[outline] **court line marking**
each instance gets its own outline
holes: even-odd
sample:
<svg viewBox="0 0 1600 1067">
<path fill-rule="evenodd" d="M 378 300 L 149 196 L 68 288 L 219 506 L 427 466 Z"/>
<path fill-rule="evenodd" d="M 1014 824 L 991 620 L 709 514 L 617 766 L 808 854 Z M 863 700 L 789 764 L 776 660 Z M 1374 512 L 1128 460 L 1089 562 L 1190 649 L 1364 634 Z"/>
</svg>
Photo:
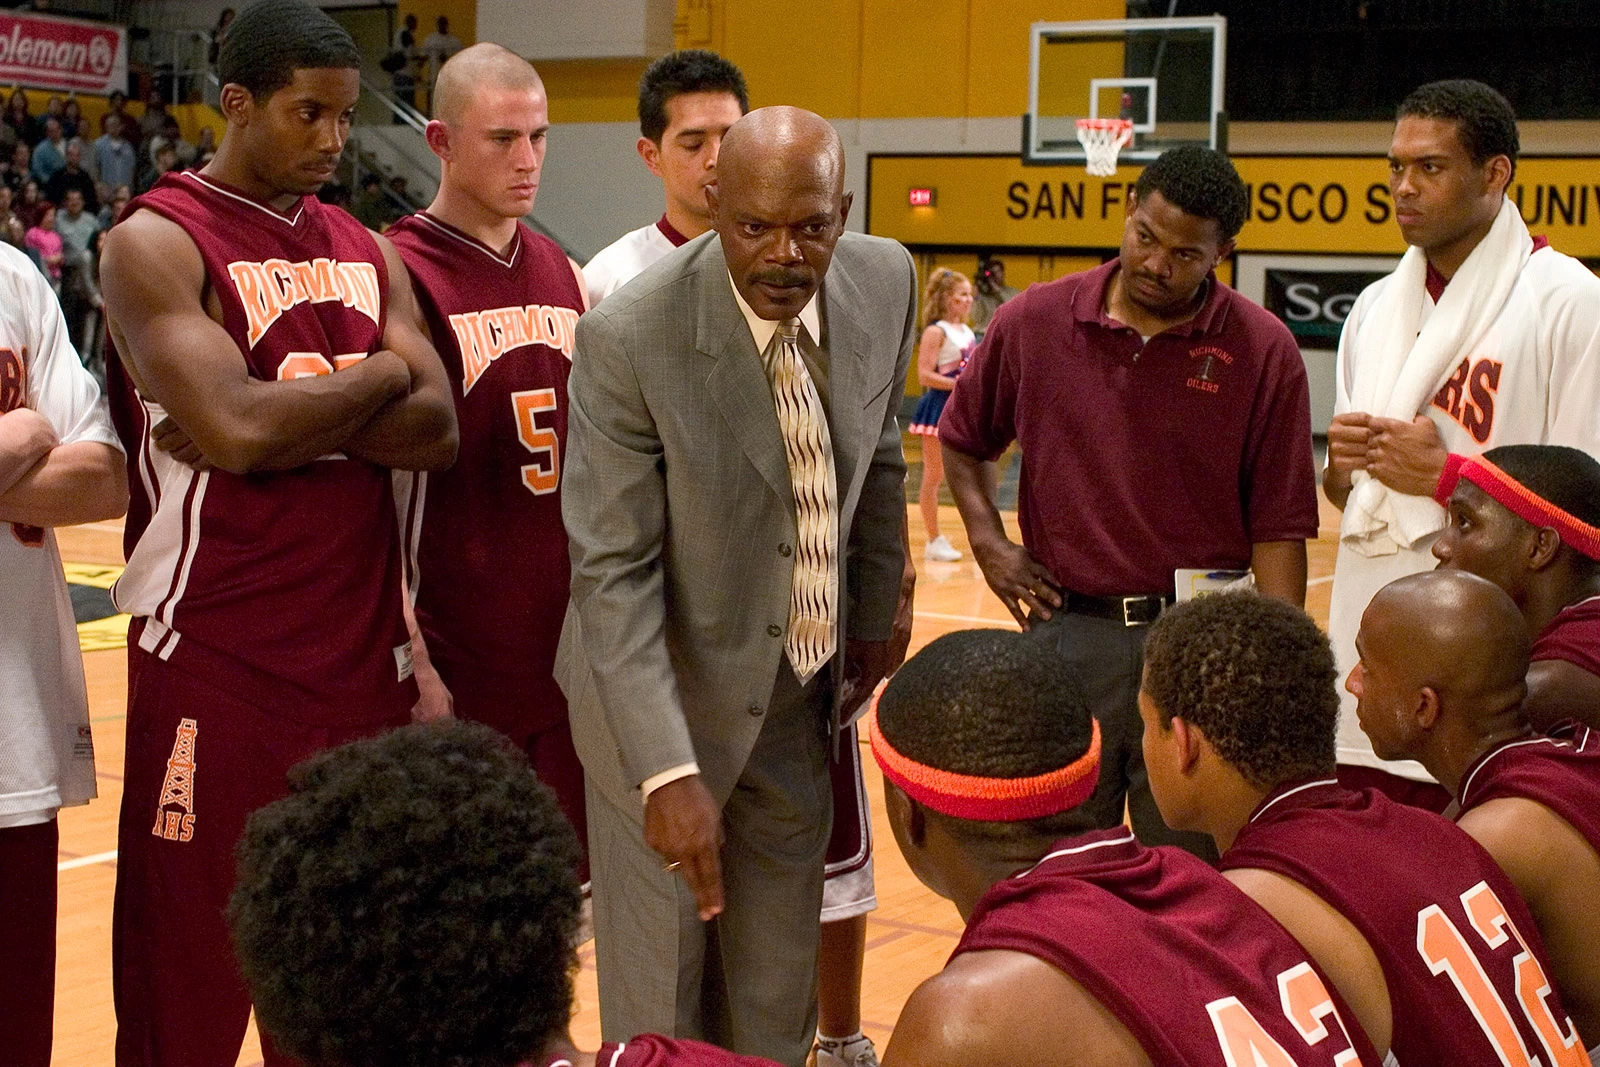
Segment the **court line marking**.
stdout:
<svg viewBox="0 0 1600 1067">
<path fill-rule="evenodd" d="M 1330 583 L 1334 580 L 1334 576 L 1331 574 L 1310 579 L 1306 582 L 1308 587 L 1321 585 Z"/>
<path fill-rule="evenodd" d="M 84 856 L 58 863 L 58 872 L 66 871 L 88 866 L 116 861 L 118 854 L 116 850 Z"/>
</svg>

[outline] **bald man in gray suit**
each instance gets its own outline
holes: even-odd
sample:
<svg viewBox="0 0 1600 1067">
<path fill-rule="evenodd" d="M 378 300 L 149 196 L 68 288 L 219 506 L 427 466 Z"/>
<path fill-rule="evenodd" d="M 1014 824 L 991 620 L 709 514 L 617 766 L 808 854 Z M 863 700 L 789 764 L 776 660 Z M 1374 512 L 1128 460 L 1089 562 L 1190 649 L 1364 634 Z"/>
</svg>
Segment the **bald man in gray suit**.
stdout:
<svg viewBox="0 0 1600 1067">
<path fill-rule="evenodd" d="M 843 232 L 848 206 L 839 138 L 824 120 L 796 108 L 752 111 L 725 135 L 711 204 L 716 229 L 663 259 L 579 321 L 571 381 L 563 512 L 572 545 L 573 587 L 557 663 L 587 784 L 602 1031 L 608 1042 L 648 1030 L 697 1037 L 801 1067 L 815 1030 L 819 912 L 832 806 L 826 767 L 831 741 L 895 663 L 891 634 L 903 574 L 904 462 L 896 416 L 915 345 L 916 283 L 910 256 L 893 241 Z"/>
</svg>

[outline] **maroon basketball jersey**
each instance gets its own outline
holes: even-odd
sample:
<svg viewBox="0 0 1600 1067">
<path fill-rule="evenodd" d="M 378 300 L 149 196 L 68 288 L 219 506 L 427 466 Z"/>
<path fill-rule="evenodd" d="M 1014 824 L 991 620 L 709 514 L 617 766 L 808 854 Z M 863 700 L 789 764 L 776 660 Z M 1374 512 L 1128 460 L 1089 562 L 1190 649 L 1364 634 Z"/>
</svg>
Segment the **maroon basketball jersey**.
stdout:
<svg viewBox="0 0 1600 1067">
<path fill-rule="evenodd" d="M 459 456 L 450 471 L 414 475 L 408 521 L 418 543 L 415 575 L 416 614 L 433 662 L 453 695 L 458 716 L 489 723 L 518 738 L 566 719 L 566 702 L 553 677 L 553 664 L 570 588 L 570 566 L 559 491 L 567 424 L 567 383 L 576 322 L 583 309 L 582 295 L 569 261 L 558 245 L 521 224 L 506 256 L 424 212 L 400 220 L 387 232 L 409 268 L 421 306 L 451 379 L 460 429 Z"/>
<path fill-rule="evenodd" d="M 1570 722 L 1558 725 L 1548 736 L 1505 744 L 1480 757 L 1464 775 L 1460 792 L 1461 815 L 1487 801 L 1510 797 L 1526 798 L 1547 807 L 1577 830 L 1596 851 L 1600 853 L 1600 738 L 1588 728 Z M 1584 1035 L 1590 1040 L 1600 1039 L 1600 1035 Z"/>
<path fill-rule="evenodd" d="M 738 1055 L 713 1045 L 698 1041 L 673 1039 L 653 1034 L 642 1034 L 624 1043 L 604 1043 L 596 1056 L 595 1067 L 778 1067 L 774 1062 L 762 1058 Z M 563 1057 L 544 1060 L 540 1067 L 572 1067 L 572 1061 Z"/>
<path fill-rule="evenodd" d="M 1143 847 L 1126 827 L 1065 839 L 1033 869 L 994 885 L 979 903 L 955 952 L 1010 950 L 1034 956 L 1066 973 L 1119 1018 L 1155 1063 L 1167 1067 L 1350 1067 L 1380 1063 L 1362 1029 L 1298 943 L 1265 911 L 1202 861 L 1174 847 Z"/>
<path fill-rule="evenodd" d="M 1566 607 L 1554 618 L 1534 640 L 1531 651 L 1531 660 L 1536 661 L 1557 659 L 1568 661 L 1592 674 L 1600 675 L 1600 597 L 1592 597 Z"/>
<path fill-rule="evenodd" d="M 154 399 L 139 393 L 112 350 L 106 362 L 115 423 L 126 449 L 132 498 L 124 539 L 129 565 L 113 591 L 117 606 L 141 620 L 136 639 L 144 650 L 241 693 L 269 711 L 310 724 L 350 724 L 391 719 L 417 699 L 403 614 L 399 529 L 388 470 L 339 453 L 292 470 L 238 475 L 218 469 L 195 472 L 154 447 L 150 431 L 166 415 Z M 306 196 L 283 214 L 194 171 L 167 175 L 129 208 L 152 211 L 180 225 L 195 244 L 222 310 L 223 322 L 254 378 L 270 381 L 327 374 L 364 359 L 382 344 L 388 273 L 372 235 L 346 213 Z"/>
<path fill-rule="evenodd" d="M 1352 791 L 1329 779 L 1283 786 L 1263 801 L 1220 862 L 1223 869 L 1257 868 L 1276 872 L 1305 886 L 1339 911 L 1361 931 L 1383 967 L 1395 1016 L 1392 1053 L 1405 1066 L 1483 1064 L 1589 1067 L 1588 1056 L 1547 976 L 1551 973 L 1543 942 L 1523 899 L 1485 850 L 1454 824 L 1430 812 L 1397 804 L 1375 790 Z"/>
</svg>

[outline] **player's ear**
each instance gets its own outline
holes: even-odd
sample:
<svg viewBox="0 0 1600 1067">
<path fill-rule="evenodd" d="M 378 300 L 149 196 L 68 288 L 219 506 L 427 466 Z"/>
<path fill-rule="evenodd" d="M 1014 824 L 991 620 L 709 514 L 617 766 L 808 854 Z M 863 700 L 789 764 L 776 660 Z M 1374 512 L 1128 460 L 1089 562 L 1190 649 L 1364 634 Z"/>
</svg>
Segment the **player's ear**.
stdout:
<svg viewBox="0 0 1600 1067">
<path fill-rule="evenodd" d="M 224 118 L 232 125 L 247 125 L 254 105 L 254 98 L 251 92 L 240 84 L 230 82 L 220 89 L 219 106 Z"/>
<path fill-rule="evenodd" d="M 1439 693 L 1433 686 L 1424 686 L 1418 693 L 1413 712 L 1413 722 L 1421 731 L 1429 731 L 1437 724 L 1441 711 L 1441 702 Z"/>
<path fill-rule="evenodd" d="M 636 143 L 636 150 L 652 174 L 663 178 L 660 161 L 661 151 L 661 145 L 647 137 L 641 135 Z"/>
<path fill-rule="evenodd" d="M 1486 184 L 1490 190 L 1498 189 L 1502 195 L 1507 190 L 1513 174 L 1513 166 L 1509 158 L 1504 155 L 1497 155 L 1485 162 L 1484 167 Z"/>
<path fill-rule="evenodd" d="M 428 122 L 425 128 L 425 139 L 431 151 L 442 160 L 449 160 L 451 149 L 449 131 L 448 127 L 441 121 L 436 118 Z"/>
<path fill-rule="evenodd" d="M 841 197 L 839 219 L 839 223 L 842 229 L 847 220 L 849 212 L 853 203 L 853 192 L 844 192 Z"/>
<path fill-rule="evenodd" d="M 1203 733 L 1196 727 L 1179 717 L 1174 716 L 1169 723 L 1176 757 L 1175 766 L 1180 773 L 1186 775 L 1191 774 L 1199 760 L 1206 743 Z"/>
<path fill-rule="evenodd" d="M 712 225 L 715 229 L 719 214 L 719 202 L 718 188 L 715 184 L 704 187 L 704 194 L 709 216 L 712 221 Z"/>
<path fill-rule="evenodd" d="M 1236 243 L 1235 239 L 1230 239 L 1221 243 L 1218 247 L 1212 266 L 1213 270 L 1232 254 Z"/>
<path fill-rule="evenodd" d="M 1531 571 L 1541 571 L 1552 563 L 1560 550 L 1562 543 L 1559 533 L 1553 528 L 1545 527 L 1538 529 L 1528 544 L 1525 556 L 1526 567 Z"/>
</svg>

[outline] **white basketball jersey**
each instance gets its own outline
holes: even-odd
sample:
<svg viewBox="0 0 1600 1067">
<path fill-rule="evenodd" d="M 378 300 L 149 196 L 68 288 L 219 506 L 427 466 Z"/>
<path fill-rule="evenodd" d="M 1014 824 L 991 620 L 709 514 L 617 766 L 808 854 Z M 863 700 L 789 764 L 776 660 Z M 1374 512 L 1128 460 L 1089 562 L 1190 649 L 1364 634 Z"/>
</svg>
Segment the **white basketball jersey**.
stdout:
<svg viewBox="0 0 1600 1067">
<path fill-rule="evenodd" d="M 72 608 L 53 531 L 0 522 L 0 657 L 0 826 L 26 823 L 61 806 L 83 804 L 96 795 L 85 681 Z M 43 275 L 25 255 L 8 245 L 0 245 L 0 412 L 28 406 L 50 422 L 62 445 L 93 441 L 120 448 L 99 389 L 70 342 L 61 310 Z"/>
</svg>

